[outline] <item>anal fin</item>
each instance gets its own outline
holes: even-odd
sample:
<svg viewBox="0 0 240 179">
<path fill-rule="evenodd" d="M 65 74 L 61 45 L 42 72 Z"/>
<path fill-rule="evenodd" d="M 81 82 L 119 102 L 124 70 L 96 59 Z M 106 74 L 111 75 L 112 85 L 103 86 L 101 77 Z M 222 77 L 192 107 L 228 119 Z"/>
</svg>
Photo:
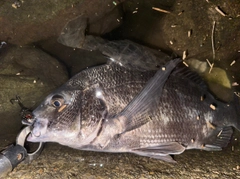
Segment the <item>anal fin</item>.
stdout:
<svg viewBox="0 0 240 179">
<path fill-rule="evenodd" d="M 176 161 L 169 155 L 163 155 L 165 156 L 161 155 L 153 155 L 140 152 L 134 152 L 134 154 L 135 154 L 148 157 L 151 158 L 157 159 L 160 160 L 171 163 L 176 163 Z"/>
<path fill-rule="evenodd" d="M 175 162 L 170 155 L 180 154 L 185 151 L 185 147 L 180 144 L 177 142 L 168 142 L 166 143 L 162 143 L 158 145 L 154 146 L 141 148 L 134 149 L 130 152 L 143 156 L 146 156 L 152 158 L 163 160 L 169 162 Z"/>
</svg>

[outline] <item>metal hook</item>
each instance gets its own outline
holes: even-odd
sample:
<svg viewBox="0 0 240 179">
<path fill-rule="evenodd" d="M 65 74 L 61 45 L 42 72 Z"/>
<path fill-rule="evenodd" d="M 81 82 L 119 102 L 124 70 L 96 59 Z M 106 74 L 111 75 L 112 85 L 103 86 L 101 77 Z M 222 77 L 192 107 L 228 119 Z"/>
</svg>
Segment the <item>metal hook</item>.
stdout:
<svg viewBox="0 0 240 179">
<path fill-rule="evenodd" d="M 9 101 L 13 104 L 16 103 L 18 103 L 21 108 L 22 109 L 26 109 L 24 108 L 28 109 L 22 104 L 20 96 L 16 95 L 16 96 L 15 100 L 14 98 Z"/>
<path fill-rule="evenodd" d="M 17 94 L 15 100 L 14 98 L 9 101 L 13 104 L 14 104 L 14 102 L 19 104 L 19 105 L 21 108 L 20 115 L 22 120 L 22 124 L 27 125 L 32 125 L 34 120 L 34 117 L 32 113 L 32 110 L 24 106 L 22 102 L 21 101 L 20 95 L 19 97 Z"/>
</svg>

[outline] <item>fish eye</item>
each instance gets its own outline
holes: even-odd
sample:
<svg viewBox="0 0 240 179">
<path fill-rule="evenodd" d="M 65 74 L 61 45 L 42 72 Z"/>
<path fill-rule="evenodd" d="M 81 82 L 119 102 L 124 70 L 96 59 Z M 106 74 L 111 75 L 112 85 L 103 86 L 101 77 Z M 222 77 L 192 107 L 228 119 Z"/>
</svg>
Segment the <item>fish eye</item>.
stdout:
<svg viewBox="0 0 240 179">
<path fill-rule="evenodd" d="M 56 107 L 60 107 L 61 106 L 61 102 L 57 100 L 56 99 L 53 103 L 54 106 Z"/>
<path fill-rule="evenodd" d="M 61 107 L 64 103 L 64 98 L 62 96 L 56 95 L 54 96 L 53 96 L 51 100 L 51 104 L 52 106 L 57 108 Z"/>
</svg>

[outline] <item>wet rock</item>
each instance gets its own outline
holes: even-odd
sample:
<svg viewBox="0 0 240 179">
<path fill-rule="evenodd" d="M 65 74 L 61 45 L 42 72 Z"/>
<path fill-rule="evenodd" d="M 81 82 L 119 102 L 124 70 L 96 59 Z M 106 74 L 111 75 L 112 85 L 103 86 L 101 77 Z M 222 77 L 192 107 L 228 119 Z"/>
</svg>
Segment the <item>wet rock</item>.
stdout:
<svg viewBox="0 0 240 179">
<path fill-rule="evenodd" d="M 215 96 L 224 101 L 228 102 L 233 100 L 233 91 L 232 87 L 231 82 L 228 75 L 227 74 L 226 70 L 222 69 L 223 68 L 216 67 L 210 68 L 210 67 L 206 60 L 205 62 L 198 60 L 194 58 L 189 58 L 191 59 L 186 60 L 186 62 L 190 67 L 192 69 L 201 75 L 207 83 L 209 88 L 213 93 Z"/>
<path fill-rule="evenodd" d="M 45 41 L 38 43 L 38 46 L 46 52 L 56 57 L 62 62 L 66 65 L 70 73 L 70 76 L 72 76 L 84 69 L 88 67 L 94 66 L 106 63 L 108 59 L 101 54 L 101 52 L 94 52 L 96 51 L 91 52 L 84 50 L 80 49 L 76 49 L 69 47 L 67 47 L 57 42 L 56 38 L 52 38 Z"/>
<path fill-rule="evenodd" d="M 1 51 L 5 51 L 1 55 L 0 64 L 1 68 L 0 75 L 0 115 L 2 116 L 0 119 L 0 135 L 3 136 L 7 132 L 8 134 L 15 133 L 19 132 L 21 126 L 21 122 L 19 114 L 20 108 L 17 103 L 13 104 L 10 103 L 10 99 L 15 98 L 16 94 L 20 96 L 24 105 L 27 107 L 34 109 L 43 99 L 49 93 L 54 89 L 58 87 L 66 81 L 67 81 L 68 77 L 65 67 L 52 57 L 40 50 L 30 46 L 28 47 L 9 47 L 6 49 L 1 49 Z"/>
<path fill-rule="evenodd" d="M 72 19 L 80 15 L 86 16 L 89 20 L 89 24 L 95 24 L 89 27 L 90 32 L 97 34 L 105 33 L 108 32 L 119 25 L 122 17 L 121 10 L 121 6 L 115 6 L 125 0 L 117 1 L 116 5 L 110 0 L 105 1 L 93 0 L 89 1 L 77 0 L 64 1 L 46 0 L 40 1 L 0 1 L 0 39 L 8 42 L 9 43 L 21 45 L 26 44 L 32 43 L 38 41 L 44 40 L 54 36 L 58 37 L 62 29 L 67 22 Z"/>
<path fill-rule="evenodd" d="M 156 7 L 168 10 L 170 10 L 173 5 L 175 1 L 173 0 L 167 1 L 147 0 L 149 1 L 141 0 L 134 0 L 130 1 L 123 2 L 124 15 L 123 24 L 119 28 L 108 34 L 108 37 L 114 39 L 129 39 L 134 41 L 148 46 L 162 49 L 171 51 L 166 44 L 164 44 L 162 33 L 162 18 L 167 14 L 153 10 L 152 7 Z"/>
</svg>

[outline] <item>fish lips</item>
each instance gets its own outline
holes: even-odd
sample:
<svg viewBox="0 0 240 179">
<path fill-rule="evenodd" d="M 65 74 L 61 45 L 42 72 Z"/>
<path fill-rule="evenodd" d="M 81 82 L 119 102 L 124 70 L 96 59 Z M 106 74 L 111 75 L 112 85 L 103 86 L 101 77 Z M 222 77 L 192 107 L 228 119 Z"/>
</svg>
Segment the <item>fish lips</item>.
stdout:
<svg viewBox="0 0 240 179">
<path fill-rule="evenodd" d="M 45 142 L 47 139 L 47 128 L 48 120 L 44 119 L 36 119 L 32 126 L 33 126 L 32 130 L 30 134 L 27 138 L 27 141 L 32 142 Z"/>
</svg>

